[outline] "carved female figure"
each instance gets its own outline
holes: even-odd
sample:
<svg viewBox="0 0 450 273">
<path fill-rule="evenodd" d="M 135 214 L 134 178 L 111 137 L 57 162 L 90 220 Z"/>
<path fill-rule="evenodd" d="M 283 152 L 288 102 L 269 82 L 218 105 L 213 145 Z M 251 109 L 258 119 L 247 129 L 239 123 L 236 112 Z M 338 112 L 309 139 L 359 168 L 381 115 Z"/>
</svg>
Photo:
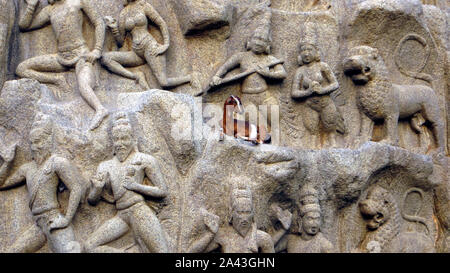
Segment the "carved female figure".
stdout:
<svg viewBox="0 0 450 273">
<path fill-rule="evenodd" d="M 296 72 L 293 82 L 291 97 L 294 99 L 306 99 L 306 105 L 314 111 L 308 113 L 304 118 L 304 124 L 307 130 L 313 135 L 318 135 L 321 121 L 324 129 L 328 132 L 332 132 L 336 131 L 344 135 L 346 129 L 343 120 L 334 103 L 330 95 L 340 87 L 334 74 L 328 64 L 321 62 L 319 51 L 315 45 L 308 43 L 301 43 L 299 47 L 300 51 L 299 62 L 300 66 Z M 330 138 L 331 145 L 335 143 L 334 134 L 330 134 L 334 136 Z"/>
<path fill-rule="evenodd" d="M 106 24 L 111 30 L 117 43 L 121 48 L 124 43 L 125 35 L 129 32 L 132 37 L 132 47 L 133 51 L 123 52 L 109 52 L 104 54 L 102 58 L 102 63 L 112 72 L 132 80 L 136 80 L 143 88 L 149 88 L 144 76 L 136 74 L 123 67 L 135 67 L 148 63 L 161 87 L 166 88 L 175 87 L 187 83 L 191 81 L 191 76 L 185 76 L 168 78 L 166 72 L 166 58 L 164 54 L 168 49 L 170 41 L 168 28 L 166 23 L 155 9 L 150 4 L 143 0 L 127 0 L 124 8 L 120 13 L 118 21 L 109 16 L 105 17 Z M 148 18 L 160 28 L 165 43 L 161 46 L 148 31 Z"/>
</svg>

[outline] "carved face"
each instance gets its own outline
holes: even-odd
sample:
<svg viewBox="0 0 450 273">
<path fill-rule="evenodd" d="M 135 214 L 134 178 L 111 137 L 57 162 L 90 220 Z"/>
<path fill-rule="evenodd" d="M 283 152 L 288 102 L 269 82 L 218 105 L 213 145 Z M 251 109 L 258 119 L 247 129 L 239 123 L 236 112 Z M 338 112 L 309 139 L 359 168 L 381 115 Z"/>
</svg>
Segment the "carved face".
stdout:
<svg viewBox="0 0 450 273">
<path fill-rule="evenodd" d="M 361 201 L 359 204 L 361 214 L 365 220 L 369 230 L 376 230 L 386 222 L 390 218 L 390 214 L 389 210 L 390 202 L 386 197 L 387 191 L 381 188 L 375 188 L 369 192 L 365 200 Z"/>
<path fill-rule="evenodd" d="M 234 203 L 232 214 L 232 224 L 236 231 L 244 237 L 251 228 L 253 221 L 253 216 L 252 203 L 250 198 L 238 198 Z"/>
<path fill-rule="evenodd" d="M 252 37 L 249 42 L 248 47 L 253 52 L 256 54 L 262 54 L 268 51 L 268 49 L 270 46 L 269 42 L 259 37 Z"/>
<path fill-rule="evenodd" d="M 115 154 L 119 160 L 120 161 L 122 162 L 126 160 L 126 159 L 133 149 L 134 145 L 134 142 L 130 127 L 125 125 L 121 125 L 116 127 L 113 129 L 113 140 L 114 150 Z"/>
<path fill-rule="evenodd" d="M 314 46 L 307 44 L 302 46 L 300 52 L 301 60 L 302 60 L 304 64 L 308 64 L 315 61 L 315 60 L 319 58 L 317 57 L 318 53 Z"/>
<path fill-rule="evenodd" d="M 40 165 L 41 164 L 51 155 L 52 145 L 52 141 L 51 134 L 47 133 L 44 129 L 38 128 L 33 130 L 30 133 L 30 137 L 32 157 L 35 162 Z"/>
<path fill-rule="evenodd" d="M 320 213 L 318 212 L 307 212 L 302 218 L 302 226 L 303 232 L 307 233 L 309 235 L 313 236 L 317 234 L 320 230 Z"/>
<path fill-rule="evenodd" d="M 378 60 L 378 50 L 365 46 L 361 46 L 353 49 L 350 52 L 350 57 L 344 60 L 343 66 L 345 75 L 351 78 L 355 85 L 364 85 L 368 83 L 374 76 L 374 68 L 375 64 Z"/>
</svg>

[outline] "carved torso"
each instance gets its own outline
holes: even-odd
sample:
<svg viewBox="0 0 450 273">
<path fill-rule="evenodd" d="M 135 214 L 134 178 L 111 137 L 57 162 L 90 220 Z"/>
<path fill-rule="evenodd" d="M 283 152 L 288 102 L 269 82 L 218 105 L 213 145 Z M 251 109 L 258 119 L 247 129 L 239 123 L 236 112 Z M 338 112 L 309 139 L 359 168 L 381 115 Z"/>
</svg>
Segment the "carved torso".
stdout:
<svg viewBox="0 0 450 273">
<path fill-rule="evenodd" d="M 214 239 L 216 243 L 220 245 L 223 253 L 258 253 L 258 236 L 256 226 L 254 224 L 245 237 L 241 236 L 231 225 L 226 225 L 224 228 L 220 228 Z"/>
<path fill-rule="evenodd" d="M 276 58 L 270 55 L 262 54 L 257 55 L 250 51 L 244 53 L 241 62 L 241 71 L 243 72 L 254 68 L 260 65 L 264 65 L 264 64 L 268 65 L 273 62 L 277 60 Z M 242 86 L 242 93 L 247 94 L 256 94 L 261 93 L 267 90 L 268 88 L 266 81 L 261 75 L 255 72 L 244 79 Z"/>
<path fill-rule="evenodd" d="M 301 236 L 293 234 L 288 235 L 287 242 L 287 252 L 290 253 L 329 253 L 333 251 L 332 244 L 324 237 L 322 233 L 319 233 L 310 240 L 305 240 L 301 238 Z"/>
<path fill-rule="evenodd" d="M 52 6 L 50 18 L 51 24 L 57 39 L 58 46 L 58 50 L 61 52 L 69 51 L 77 48 L 81 46 L 86 44 L 85 40 L 84 40 L 82 31 L 83 19 L 82 4 L 80 0 L 67 0 L 65 1 L 56 3 Z"/>
</svg>

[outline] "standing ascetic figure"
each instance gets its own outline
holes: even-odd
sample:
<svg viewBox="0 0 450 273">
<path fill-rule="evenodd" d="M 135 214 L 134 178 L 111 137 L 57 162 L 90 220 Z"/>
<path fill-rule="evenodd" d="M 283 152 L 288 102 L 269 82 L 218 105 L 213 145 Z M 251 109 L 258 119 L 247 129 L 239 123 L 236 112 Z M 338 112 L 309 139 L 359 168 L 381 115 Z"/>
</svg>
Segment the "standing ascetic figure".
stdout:
<svg viewBox="0 0 450 273">
<path fill-rule="evenodd" d="M 162 174 L 157 160 L 152 156 L 138 152 L 131 125 L 126 113 L 120 111 L 114 118 L 112 132 L 113 143 L 115 154 L 113 159 L 102 162 L 98 167 L 96 176 L 92 180 L 92 187 L 88 197 L 89 204 L 97 204 L 105 188 L 111 188 L 117 210 L 116 216 L 102 224 L 89 238 L 86 243 L 87 252 L 124 252 L 118 249 L 104 245 L 121 237 L 131 228 L 142 251 L 164 253 L 169 252 L 166 236 L 155 213 L 146 203 L 144 197 L 163 198 L 167 196 L 167 188 L 165 180 Z M 146 175 L 155 186 L 144 185 L 143 182 Z"/>
<path fill-rule="evenodd" d="M 147 62 L 161 87 L 164 88 L 170 88 L 191 82 L 191 76 L 184 76 L 169 78 L 166 71 L 166 58 L 164 54 L 168 49 L 170 42 L 168 27 L 166 23 L 155 9 L 150 4 L 143 0 L 127 0 L 126 5 L 119 15 L 119 22 L 108 15 L 105 20 L 110 28 L 116 41 L 121 48 L 124 43 L 125 35 L 128 31 L 132 37 L 132 45 L 133 51 L 123 52 L 109 52 L 104 54 L 102 58 L 102 63 L 112 72 L 132 80 L 136 80 L 144 89 L 150 89 L 143 74 L 136 74 L 123 67 L 134 67 L 142 65 Z M 148 18 L 160 28 L 165 43 L 161 46 L 148 31 Z"/>
<path fill-rule="evenodd" d="M 317 194 L 317 190 L 311 186 L 307 185 L 300 190 L 300 207 L 299 205 L 300 217 L 298 223 L 299 234 L 292 233 L 282 237 L 283 232 L 278 232 L 273 239 L 275 243 L 277 253 L 285 250 L 289 253 L 331 253 L 336 251 L 332 243 L 320 232 L 321 222 L 321 210 Z M 286 227 L 283 231 L 287 231 Z"/>
<path fill-rule="evenodd" d="M 43 27 L 50 22 L 56 37 L 58 50 L 58 54 L 50 54 L 31 58 L 20 63 L 16 71 L 17 75 L 24 78 L 31 78 L 43 83 L 55 84 L 64 90 L 69 88 L 64 76 L 60 73 L 75 68 L 80 94 L 84 99 L 96 112 L 89 129 L 93 130 L 99 126 L 108 113 L 107 109 L 103 106 L 94 92 L 95 78 L 93 67 L 94 62 L 100 58 L 103 50 L 105 35 L 105 25 L 100 15 L 98 14 L 91 1 L 87 0 L 48 0 L 49 5 L 43 8 L 39 13 L 34 16 L 39 0 L 26 0 L 27 4 L 26 10 L 20 19 L 19 26 L 22 31 L 28 31 L 38 29 Z M 83 13 L 87 16 L 93 24 L 95 28 L 95 45 L 94 50 L 90 51 L 83 36 Z M 58 92 L 57 96 L 61 96 Z"/>
<path fill-rule="evenodd" d="M 300 50 L 299 61 L 300 66 L 297 70 L 293 82 L 291 96 L 294 99 L 306 99 L 306 105 L 313 110 L 303 117 L 303 122 L 307 130 L 314 136 L 319 135 L 320 121 L 323 127 L 330 135 L 330 142 L 333 146 L 335 142 L 335 133 L 336 131 L 342 134 L 346 131 L 344 122 L 342 117 L 338 111 L 330 95 L 339 88 L 339 84 L 334 74 L 328 64 L 321 62 L 319 51 L 315 44 L 307 43 L 302 43 L 298 46 Z M 317 142 L 318 137 L 314 138 Z"/>
<path fill-rule="evenodd" d="M 231 195 L 231 220 L 224 226 L 220 228 L 216 225 L 209 223 L 205 223 L 208 228 L 206 232 L 198 240 L 191 244 L 188 251 L 192 253 L 209 252 L 219 249 L 223 253 L 274 253 L 274 246 L 270 235 L 263 231 L 257 229 L 257 226 L 253 219 L 254 213 L 252 198 L 252 193 L 246 184 L 247 180 L 240 180 L 236 182 Z"/>
<path fill-rule="evenodd" d="M 82 250 L 80 245 L 76 240 L 71 222 L 75 214 L 81 199 L 84 195 L 87 183 L 81 175 L 77 167 L 72 164 L 68 159 L 52 154 L 53 144 L 53 131 L 51 119 L 46 116 L 42 116 L 33 123 L 30 134 L 31 148 L 33 161 L 23 165 L 14 173 L 7 178 L 13 160 L 15 156 L 15 146 L 4 159 L 5 163 L 0 169 L 0 190 L 6 190 L 21 185 L 26 181 L 29 195 L 29 206 L 35 223 L 26 229 L 10 247 L 7 251 L 17 253 L 38 251 L 48 241 L 50 250 L 56 253 L 78 253 Z M 57 195 L 60 180 L 71 191 L 65 215 L 61 215 L 60 206 Z"/>
</svg>

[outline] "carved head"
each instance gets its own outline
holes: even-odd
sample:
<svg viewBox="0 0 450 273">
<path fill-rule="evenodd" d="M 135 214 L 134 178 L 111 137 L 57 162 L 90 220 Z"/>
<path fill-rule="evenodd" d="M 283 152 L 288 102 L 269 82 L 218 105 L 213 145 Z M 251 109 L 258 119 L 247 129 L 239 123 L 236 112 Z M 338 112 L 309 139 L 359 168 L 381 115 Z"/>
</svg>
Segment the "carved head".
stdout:
<svg viewBox="0 0 450 273">
<path fill-rule="evenodd" d="M 231 217 L 230 221 L 234 228 L 241 236 L 245 236 L 251 228 L 253 223 L 253 215 L 254 217 L 252 198 L 252 194 L 244 178 L 236 182 L 231 194 L 231 200 L 230 204 L 231 210 Z"/>
<path fill-rule="evenodd" d="M 367 224 L 367 228 L 370 230 L 376 230 L 390 219 L 391 215 L 391 209 L 390 209 L 393 204 L 393 198 L 387 190 L 379 186 L 374 186 L 368 193 L 366 198 L 362 201 L 359 204 L 360 211 Z"/>
<path fill-rule="evenodd" d="M 30 132 L 30 140 L 32 156 L 33 160 L 39 165 L 43 163 L 51 154 L 53 147 L 53 127 L 52 122 L 49 116 L 38 114 L 33 123 L 32 128 Z"/>
<path fill-rule="evenodd" d="M 271 44 L 272 40 L 271 33 L 271 17 L 272 15 L 269 8 L 265 13 L 258 25 L 253 34 L 247 42 L 247 50 L 250 50 L 256 54 L 270 54 L 271 50 Z"/>
<path fill-rule="evenodd" d="M 318 193 L 316 189 L 309 185 L 305 185 L 300 191 L 300 203 L 299 208 L 301 219 L 301 223 L 298 225 L 301 226 L 301 231 L 311 236 L 315 235 L 320 231 L 321 223 L 321 210 L 318 197 Z"/>
<path fill-rule="evenodd" d="M 308 64 L 314 62 L 321 62 L 320 53 L 317 47 L 317 46 L 311 43 L 300 43 L 299 46 L 299 51 L 300 53 L 298 58 L 298 62 L 300 66 L 306 64 Z"/>
<path fill-rule="evenodd" d="M 365 85 L 375 77 L 376 69 L 377 64 L 382 61 L 377 49 L 367 46 L 358 46 L 350 50 L 348 55 L 349 57 L 345 59 L 343 63 L 345 75 L 351 78 L 355 85 Z"/>
<path fill-rule="evenodd" d="M 129 155 L 135 148 L 136 144 L 134 138 L 132 129 L 130 121 L 127 116 L 126 112 L 118 112 L 114 117 L 112 129 L 112 136 L 114 151 L 115 156 L 122 162 L 126 160 Z"/>
</svg>

